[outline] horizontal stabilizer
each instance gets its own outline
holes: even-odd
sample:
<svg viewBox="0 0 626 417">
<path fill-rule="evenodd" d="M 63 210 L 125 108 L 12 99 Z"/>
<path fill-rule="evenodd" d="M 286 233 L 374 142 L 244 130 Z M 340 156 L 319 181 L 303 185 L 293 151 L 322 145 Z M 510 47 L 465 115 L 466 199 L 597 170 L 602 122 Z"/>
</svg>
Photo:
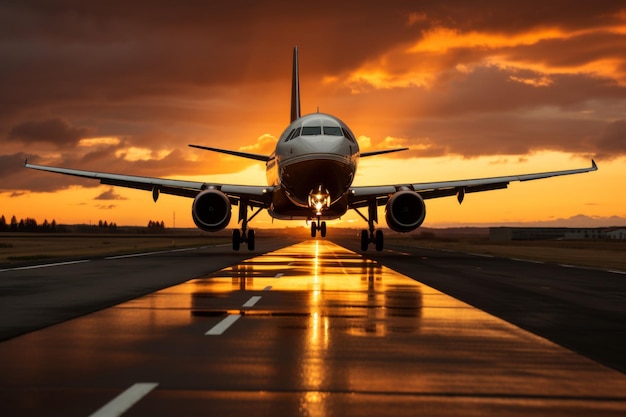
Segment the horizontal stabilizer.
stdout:
<svg viewBox="0 0 626 417">
<path fill-rule="evenodd" d="M 364 152 L 360 153 L 360 157 L 365 157 L 390 153 L 408 150 L 409 148 L 404 147 L 406 148 L 402 148 L 383 150 Z"/>
<path fill-rule="evenodd" d="M 195 148 L 216 152 L 222 153 L 255 160 L 267 162 L 270 158 L 270 156 L 245 152 L 229 150 L 222 149 L 203 146 L 199 145 L 189 144 L 188 146 Z"/>
</svg>

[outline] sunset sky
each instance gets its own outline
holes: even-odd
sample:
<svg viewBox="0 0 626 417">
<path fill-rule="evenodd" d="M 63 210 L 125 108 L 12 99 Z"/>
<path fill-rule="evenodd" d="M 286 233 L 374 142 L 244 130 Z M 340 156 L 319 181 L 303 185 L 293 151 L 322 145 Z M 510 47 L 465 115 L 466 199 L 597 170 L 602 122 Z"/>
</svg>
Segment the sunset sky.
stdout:
<svg viewBox="0 0 626 417">
<path fill-rule="evenodd" d="M 190 199 L 163 195 L 155 205 L 150 193 L 100 185 L 93 181 L 23 169 L 26 156 L 31 163 L 110 172 L 240 184 L 265 185 L 264 164 L 186 147 L 190 143 L 269 154 L 288 123 L 292 48 L 299 45 L 303 114 L 319 111 L 335 115 L 347 123 L 358 137 L 362 151 L 408 145 L 411 151 L 361 160 L 355 185 L 415 182 L 481 177 L 586 167 L 595 159 L 601 169 L 593 173 L 526 183 L 513 183 L 509 189 L 468 195 L 461 207 L 453 197 L 427 201 L 426 227 L 547 221 L 584 215 L 600 221 L 613 216 L 626 217 L 626 4 L 622 1 L 527 1 L 514 3 L 498 1 L 304 1 L 46 1 L 0 2 L 0 215 L 55 220 L 59 223 L 96 223 L 101 219 L 121 225 L 144 225 L 150 220 L 163 220 L 167 226 L 192 227 Z M 367 226 L 352 213 L 336 225 Z M 250 226 L 270 227 L 271 218 L 260 215 Z M 276 221 L 275 226 L 296 224 Z"/>
</svg>

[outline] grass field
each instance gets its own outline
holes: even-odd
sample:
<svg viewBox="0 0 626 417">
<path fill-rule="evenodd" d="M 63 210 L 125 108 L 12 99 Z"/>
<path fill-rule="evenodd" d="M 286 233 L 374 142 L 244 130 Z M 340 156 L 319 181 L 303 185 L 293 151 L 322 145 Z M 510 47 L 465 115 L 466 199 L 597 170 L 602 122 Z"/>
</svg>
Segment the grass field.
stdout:
<svg viewBox="0 0 626 417">
<path fill-rule="evenodd" d="M 503 242 L 497 242 L 491 241 L 487 238 L 460 238 L 454 239 L 450 238 L 416 239 L 412 237 L 395 236 L 387 239 L 389 243 L 393 242 L 409 246 L 417 246 L 426 248 L 450 250 L 469 253 L 477 253 L 496 256 L 525 259 L 571 265 L 626 271 L 626 242 L 622 241 L 596 240 L 586 240 L 582 241 L 566 240 L 511 241 Z"/>
<path fill-rule="evenodd" d="M 126 234 L 99 235 L 95 234 L 18 234 L 2 233 L 0 237 L 0 265 L 9 265 L 33 261 L 115 255 L 217 244 L 230 245 L 230 234 L 200 234 L 194 233 L 146 235 Z M 396 243 L 406 246 L 416 246 L 435 249 L 442 249 L 556 263 L 626 271 L 626 241 L 571 241 L 567 240 L 553 241 L 524 241 L 494 242 L 486 238 L 438 238 L 416 239 L 414 235 L 395 235 L 387 236 L 386 243 Z M 276 234 L 268 231 L 265 237 Z M 301 235 L 306 239 L 306 234 Z"/>
<path fill-rule="evenodd" d="M 230 237 L 223 235 L 189 234 L 158 235 L 92 234 L 18 234 L 2 233 L 0 237 L 0 265 L 7 265 L 31 261 L 98 256 L 103 256 L 133 253 L 216 244 L 230 244 Z"/>
</svg>

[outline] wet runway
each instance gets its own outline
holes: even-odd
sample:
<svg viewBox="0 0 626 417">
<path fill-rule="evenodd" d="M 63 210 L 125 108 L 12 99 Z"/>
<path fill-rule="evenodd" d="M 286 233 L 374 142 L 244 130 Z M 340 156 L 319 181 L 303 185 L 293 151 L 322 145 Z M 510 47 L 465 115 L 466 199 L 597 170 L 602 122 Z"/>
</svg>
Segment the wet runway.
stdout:
<svg viewBox="0 0 626 417">
<path fill-rule="evenodd" d="M 564 415 L 624 416 L 626 412 L 626 376 L 552 343 L 326 240 L 311 240 L 252 258 L 221 270 L 81 318 L 76 319 L 0 343 L 0 405 L 12 415 L 107 416 L 205 415 L 316 416 L 426 415 L 430 416 L 487 415 L 551 416 Z"/>
</svg>

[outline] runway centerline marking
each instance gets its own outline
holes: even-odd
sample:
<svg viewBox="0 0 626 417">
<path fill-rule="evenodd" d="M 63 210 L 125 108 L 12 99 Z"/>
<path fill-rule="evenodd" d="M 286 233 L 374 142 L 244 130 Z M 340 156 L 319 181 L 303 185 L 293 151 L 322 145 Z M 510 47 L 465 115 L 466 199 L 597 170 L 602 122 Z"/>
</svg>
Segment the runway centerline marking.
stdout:
<svg viewBox="0 0 626 417">
<path fill-rule="evenodd" d="M 69 265 L 89 262 L 92 260 L 78 260 L 76 261 L 72 261 L 52 263 L 48 264 L 36 265 L 20 267 L 10 268 L 4 269 L 0 269 L 0 272 L 10 271 L 23 270 L 27 270 L 34 269 L 51 267 Z"/>
<path fill-rule="evenodd" d="M 242 307 L 247 308 L 253 307 L 262 297 L 260 296 L 253 296 L 245 303 L 244 303 Z"/>
<path fill-rule="evenodd" d="M 115 417 L 120 416 L 129 409 L 136 403 L 158 386 L 158 383 L 136 383 L 91 415 L 90 417 Z"/>
<path fill-rule="evenodd" d="M 239 314 L 233 314 L 226 317 L 212 328 L 204 334 L 207 335 L 221 335 L 233 324 L 242 316 Z"/>
</svg>

